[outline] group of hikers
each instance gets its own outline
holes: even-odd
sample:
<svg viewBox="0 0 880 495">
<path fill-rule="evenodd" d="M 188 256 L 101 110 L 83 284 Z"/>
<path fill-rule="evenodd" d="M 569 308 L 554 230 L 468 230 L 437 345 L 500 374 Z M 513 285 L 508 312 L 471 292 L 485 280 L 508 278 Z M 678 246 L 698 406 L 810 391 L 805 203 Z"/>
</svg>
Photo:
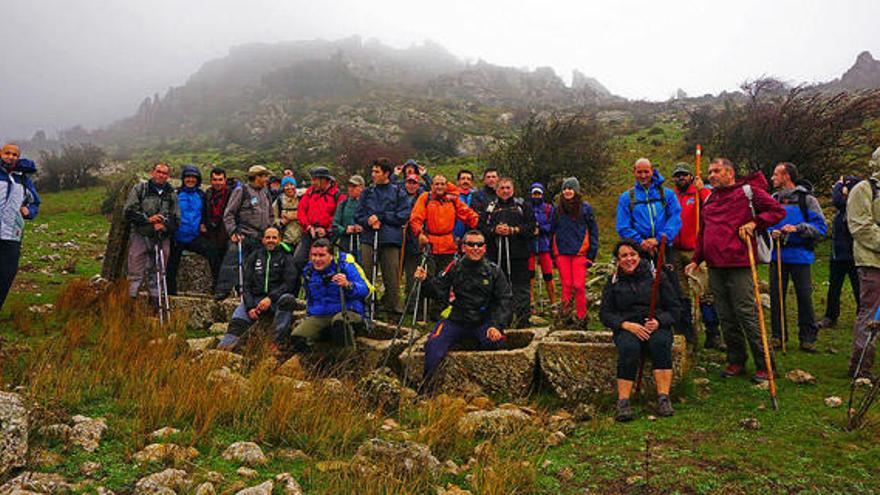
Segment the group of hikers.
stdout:
<svg viewBox="0 0 880 495">
<path fill-rule="evenodd" d="M 312 167 L 307 188 L 299 188 L 292 169 L 285 169 L 279 181 L 263 165 L 249 167 L 245 183 L 231 180 L 222 168 L 211 168 L 209 188 L 202 190 L 200 169 L 189 164 L 181 169 L 181 185 L 175 189 L 169 184 L 170 166 L 157 162 L 149 180 L 132 187 L 123 212 L 132 230 L 128 261 L 129 294 L 135 298 L 145 279 L 155 307 L 163 308 L 162 296 L 176 293 L 181 254 L 187 250 L 206 257 L 214 280 L 211 289 L 218 300 L 237 294 L 241 300 L 218 347 L 231 350 L 240 347 L 259 318 L 273 318 L 271 345 L 278 356 L 309 352 L 319 340 L 349 346 L 379 318 L 403 322 L 404 316 L 437 322 L 426 341 L 422 392 L 432 392 L 443 357 L 462 339 L 472 339 L 484 350 L 504 348 L 507 329 L 527 326 L 544 291 L 560 328 L 588 328 L 587 275 L 599 252 L 599 228 L 592 207 L 583 198 L 578 178 L 564 178 L 554 200 L 543 183 L 531 183 L 527 199 L 517 195 L 514 181 L 490 167 L 482 170 L 482 187 L 476 187 L 473 171 L 459 170 L 454 182 L 412 160 L 396 166 L 386 158 L 372 161 L 370 186 L 360 174 L 348 177 L 345 193 L 327 167 Z M 754 382 L 772 381 L 773 351 L 787 346 L 784 309 L 788 281 L 795 285 L 799 350 L 814 354 L 819 329 L 836 325 L 842 284 L 848 274 L 858 308 L 849 375 L 870 377 L 875 347 L 870 322 L 880 299 L 880 205 L 876 179 L 842 177 L 831 189 L 834 207 L 830 280 L 825 317 L 817 321 L 812 303 L 814 247 L 829 231 L 821 207 L 795 165 L 784 161 L 775 167 L 771 186 L 760 171 L 738 177 L 736 166 L 726 158 L 715 158 L 708 166 L 707 184 L 684 162 L 674 167 L 671 188 L 649 159 L 639 158 L 632 166 L 634 185 L 620 194 L 616 214 L 615 270 L 603 291 L 598 316 L 618 347 L 617 419 L 624 422 L 635 418 L 629 400 L 640 379 L 642 361 L 650 358 L 658 393 L 658 414 L 671 416 L 672 348 L 674 332 L 684 335 L 690 353 L 697 349 L 696 318 L 705 325 L 705 347 L 727 351 L 722 377 L 744 376 L 750 352 L 755 365 Z M 7 159 L 7 147 L 2 148 L 7 190 L 16 184 L 17 225 L 36 214 L 39 198 L 25 175 L 34 167 L 17 156 Z M 763 346 L 754 259 L 769 263 L 772 345 Z M 293 308 L 301 292 L 306 302 L 306 316 L 293 324 Z M 8 208 L 3 204 L 0 246 L 7 252 Z M 554 270 L 558 270 L 561 293 L 557 299 Z M 880 148 L 872 160 L 880 162 Z"/>
</svg>

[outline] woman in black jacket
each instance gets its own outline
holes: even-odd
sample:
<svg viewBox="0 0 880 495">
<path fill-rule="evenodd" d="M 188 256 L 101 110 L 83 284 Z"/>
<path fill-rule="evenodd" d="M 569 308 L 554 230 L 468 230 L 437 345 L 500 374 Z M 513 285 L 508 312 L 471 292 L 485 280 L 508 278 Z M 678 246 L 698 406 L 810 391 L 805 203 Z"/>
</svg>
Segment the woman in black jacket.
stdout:
<svg viewBox="0 0 880 495">
<path fill-rule="evenodd" d="M 646 354 L 650 357 L 658 393 L 658 415 L 670 416 L 674 413 L 669 397 L 672 378 L 672 345 L 673 341 L 672 324 L 677 320 L 680 308 L 674 287 L 666 272 L 662 274 L 654 319 L 648 319 L 653 280 L 652 266 L 647 259 L 642 259 L 639 244 L 630 239 L 624 239 L 615 246 L 614 255 L 617 260 L 618 269 L 610 282 L 604 287 L 599 317 L 603 324 L 614 332 L 613 339 L 618 351 L 617 387 L 618 391 L 618 411 L 615 419 L 619 421 L 631 421 L 634 417 L 629 400 L 642 355 Z"/>
</svg>

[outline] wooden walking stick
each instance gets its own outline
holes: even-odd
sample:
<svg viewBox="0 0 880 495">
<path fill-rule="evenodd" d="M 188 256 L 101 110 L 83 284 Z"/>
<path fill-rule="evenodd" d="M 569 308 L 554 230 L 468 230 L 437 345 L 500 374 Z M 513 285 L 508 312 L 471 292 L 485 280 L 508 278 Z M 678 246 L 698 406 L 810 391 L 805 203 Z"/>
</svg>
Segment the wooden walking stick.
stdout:
<svg viewBox="0 0 880 495">
<path fill-rule="evenodd" d="M 696 185 L 695 206 L 695 237 L 699 235 L 700 227 L 701 201 L 701 193 L 702 187 Z M 702 320 L 700 299 L 700 295 L 697 291 L 694 298 L 695 309 L 694 310 L 695 320 L 694 337 L 697 338 L 697 334 Z M 701 163 L 702 149 L 700 144 L 697 144 L 695 155 L 695 178 L 699 178 L 702 184 L 701 167 Z"/>
<path fill-rule="evenodd" d="M 752 242 L 754 235 L 750 234 L 746 240 L 750 264 L 753 286 L 755 302 L 757 307 L 758 319 L 764 356 L 765 366 L 768 375 L 769 385 L 769 391 L 773 408 L 778 411 L 778 405 L 776 387 L 774 374 L 766 330 L 763 308 L 761 301 L 759 288 L 758 277 L 755 260 L 754 250 Z"/>
<path fill-rule="evenodd" d="M 779 313 L 781 333 L 781 345 L 782 353 L 786 355 L 787 328 L 786 330 L 786 315 L 784 305 L 785 300 L 782 277 L 782 249 L 781 238 L 777 237 L 775 240 L 776 244 L 777 258 L 777 292 L 779 308 Z"/>
<path fill-rule="evenodd" d="M 657 257 L 655 261 L 654 277 L 652 285 L 651 297 L 649 305 L 649 310 L 648 319 L 654 319 L 656 315 L 656 309 L 659 297 L 659 293 L 661 282 L 661 278 L 665 261 L 665 252 L 667 241 L 667 237 L 664 233 L 661 238 Z M 634 395 L 638 396 L 640 389 L 643 374 L 644 362 L 644 357 L 640 356 L 640 363 L 635 388 Z"/>
</svg>

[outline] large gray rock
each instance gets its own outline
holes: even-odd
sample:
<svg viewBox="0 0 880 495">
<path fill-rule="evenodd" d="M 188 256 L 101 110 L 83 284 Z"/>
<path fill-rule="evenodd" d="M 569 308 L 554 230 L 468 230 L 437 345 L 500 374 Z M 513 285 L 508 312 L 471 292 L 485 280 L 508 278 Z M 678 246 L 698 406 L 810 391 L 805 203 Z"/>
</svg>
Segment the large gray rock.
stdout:
<svg viewBox="0 0 880 495">
<path fill-rule="evenodd" d="M 274 484 L 272 480 L 268 480 L 263 483 L 259 485 L 243 489 L 235 493 L 235 495 L 271 495 L 274 487 Z"/>
<path fill-rule="evenodd" d="M 28 413 L 23 400 L 17 393 L 0 392 L 0 478 L 10 470 L 25 465 L 28 446 Z"/>
<path fill-rule="evenodd" d="M 399 479 L 417 478 L 424 476 L 433 476 L 438 472 L 440 465 L 439 461 L 431 454 L 430 448 L 425 445 L 409 441 L 402 442 L 386 441 L 374 437 L 362 444 L 358 449 L 352 461 L 352 468 L 365 475 L 392 476 Z"/>
<path fill-rule="evenodd" d="M 508 349 L 493 351 L 484 351 L 476 350 L 466 342 L 456 347 L 447 355 L 437 378 L 438 391 L 470 395 L 484 395 L 493 394 L 507 396 L 513 398 L 524 398 L 533 390 L 538 344 L 547 332 L 548 328 L 526 328 L 506 330 L 508 341 Z M 427 335 L 416 341 L 414 345 L 403 351 L 398 357 L 412 384 L 421 382 L 424 363 L 424 346 Z"/>
<path fill-rule="evenodd" d="M 185 252 L 181 258 L 177 278 L 177 287 L 178 293 L 185 294 L 198 294 L 211 295 L 213 292 L 213 280 L 210 266 L 204 257 L 195 253 L 189 252 Z"/>
<path fill-rule="evenodd" d="M 81 447 L 88 452 L 94 452 L 98 447 L 101 439 L 108 427 L 104 418 L 90 418 L 79 415 L 72 417 L 73 426 L 70 432 L 69 441 L 73 444 Z"/>
<path fill-rule="evenodd" d="M 64 494 L 69 493 L 72 489 L 71 485 L 67 482 L 63 476 L 54 473 L 24 472 L 17 476 L 0 487 L 0 495 L 10 495 L 21 494 L 29 492 L 49 495 Z"/>
<path fill-rule="evenodd" d="M 135 486 L 134 495 L 173 495 L 188 490 L 192 483 L 187 472 L 179 469 L 166 469 L 166 470 L 146 476 L 138 481 Z"/>
<path fill-rule="evenodd" d="M 261 448 L 256 443 L 250 442 L 236 442 L 227 447 L 222 456 L 224 459 L 251 466 L 262 465 L 267 463 L 268 461 Z"/>
<path fill-rule="evenodd" d="M 538 344 L 538 352 L 541 374 L 559 397 L 567 401 L 573 402 L 598 400 L 616 392 L 617 349 L 612 340 L 612 332 L 558 331 L 551 333 Z M 673 384 L 677 384 L 689 367 L 684 338 L 676 334 L 673 345 Z M 643 389 L 647 391 L 655 388 L 650 360 L 646 360 L 643 378 Z"/>
<path fill-rule="evenodd" d="M 185 447 L 172 443 L 156 443 L 145 446 L 146 447 L 132 456 L 135 461 L 140 463 L 155 462 L 165 462 L 182 463 L 193 459 L 199 456 L 199 452 L 194 447 Z"/>
<path fill-rule="evenodd" d="M 468 413 L 461 417 L 457 425 L 460 433 L 464 435 L 469 435 L 474 434 L 484 436 L 492 436 L 508 434 L 523 428 L 533 423 L 533 418 L 523 411 L 519 409 L 512 408 L 500 409 L 501 408 L 488 411 L 476 411 Z"/>
<path fill-rule="evenodd" d="M 221 303 L 216 301 L 209 297 L 203 297 L 179 295 L 170 297 L 172 316 L 183 319 L 186 323 L 186 327 L 198 330 L 206 330 L 217 321 L 225 321 L 221 316 Z"/>
<path fill-rule="evenodd" d="M 399 410 L 401 406 L 412 402 L 417 396 L 416 392 L 409 388 L 402 385 L 399 380 L 388 366 L 375 370 L 365 376 L 356 383 L 355 390 L 361 399 L 371 408 L 382 408 L 388 413 L 393 413 Z"/>
</svg>

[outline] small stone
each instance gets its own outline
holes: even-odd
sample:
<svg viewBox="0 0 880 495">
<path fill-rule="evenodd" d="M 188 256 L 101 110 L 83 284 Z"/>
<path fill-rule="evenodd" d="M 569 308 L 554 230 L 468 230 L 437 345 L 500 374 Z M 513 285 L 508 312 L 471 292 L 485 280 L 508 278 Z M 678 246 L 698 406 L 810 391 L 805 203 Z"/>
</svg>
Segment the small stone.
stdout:
<svg viewBox="0 0 880 495">
<path fill-rule="evenodd" d="M 556 472 L 556 476 L 561 479 L 566 481 L 570 481 L 574 476 L 574 471 L 569 467 L 565 467 Z"/>
<path fill-rule="evenodd" d="M 146 476 L 138 481 L 135 486 L 134 495 L 173 495 L 177 492 L 187 490 L 191 483 L 187 472 L 179 469 L 166 469 L 166 470 Z"/>
<path fill-rule="evenodd" d="M 257 476 L 258 472 L 254 469 L 242 466 L 237 469 L 236 472 L 238 475 L 247 478 L 252 478 Z"/>
<path fill-rule="evenodd" d="M 223 480 L 223 476 L 221 473 L 214 471 L 208 471 L 204 476 L 204 480 L 217 484 L 221 483 Z"/>
<path fill-rule="evenodd" d="M 302 488 L 295 478 L 290 473 L 284 472 L 286 473 L 281 473 L 275 476 L 275 481 L 281 485 L 283 495 L 304 495 L 304 492 Z"/>
<path fill-rule="evenodd" d="M 769 381 L 763 381 L 754 385 L 755 389 L 764 391 L 769 390 Z"/>
<path fill-rule="evenodd" d="M 250 487 L 239 491 L 234 495 L 271 495 L 274 486 L 273 481 L 269 480 L 257 486 Z"/>
<path fill-rule="evenodd" d="M 764 404 L 760 404 L 757 408 L 757 410 L 762 411 L 766 410 L 766 405 Z"/>
<path fill-rule="evenodd" d="M 745 418 L 739 421 L 739 425 L 743 428 L 749 430 L 758 430 L 761 426 L 759 422 L 756 418 Z"/>
<path fill-rule="evenodd" d="M 458 475 L 461 470 L 457 464 L 453 460 L 449 459 L 450 460 L 445 461 L 443 465 L 443 470 L 447 473 L 454 475 Z"/>
<path fill-rule="evenodd" d="M 216 492 L 214 486 L 211 482 L 206 481 L 198 485 L 195 490 L 194 495 L 215 495 Z"/>
<path fill-rule="evenodd" d="M 218 341 L 218 336 L 214 335 L 202 338 L 198 338 L 186 339 L 186 342 L 191 352 L 200 352 L 205 351 L 211 349 L 215 346 Z"/>
<path fill-rule="evenodd" d="M 648 415 L 646 419 L 649 421 L 653 421 L 652 422 L 657 420 L 657 417 L 653 415 Z"/>
<path fill-rule="evenodd" d="M 699 378 L 694 378 L 692 381 L 693 384 L 699 386 L 704 386 L 708 385 L 711 381 L 707 378 L 703 377 L 697 377 Z"/>
<path fill-rule="evenodd" d="M 38 433 L 45 438 L 63 441 L 67 441 L 69 439 L 72 429 L 69 425 L 63 424 L 53 424 L 39 428 Z"/>
<path fill-rule="evenodd" d="M 103 486 L 99 486 L 95 488 L 96 495 L 115 495 L 115 493 L 111 490 L 110 490 Z"/>
<path fill-rule="evenodd" d="M 817 380 L 814 376 L 807 372 L 799 369 L 795 369 L 786 373 L 786 378 L 794 383 L 799 385 L 806 384 L 815 384 Z"/>
<path fill-rule="evenodd" d="M 91 461 L 86 461 L 80 465 L 79 469 L 80 473 L 88 477 L 92 477 L 103 468 L 100 463 Z"/>
<path fill-rule="evenodd" d="M 176 463 L 186 462 L 199 456 L 199 452 L 195 449 L 191 447 L 183 447 L 173 443 L 155 443 L 147 446 L 142 450 L 134 454 L 132 457 L 135 461 L 140 463 L 157 462 L 164 462 L 168 461 Z"/>
<path fill-rule="evenodd" d="M 552 465 L 553 463 L 551 460 L 547 459 L 543 461 L 542 466 L 541 464 L 542 469 L 545 469 Z"/>
<path fill-rule="evenodd" d="M 107 429 L 107 424 L 103 418 L 98 418 L 94 419 L 79 415 L 72 417 L 74 424 L 70 432 L 69 441 L 73 444 L 81 447 L 88 452 L 93 452 L 98 448 L 100 440 Z"/>
<path fill-rule="evenodd" d="M 222 455 L 224 459 L 251 466 L 266 464 L 268 461 L 261 448 L 256 443 L 250 442 L 235 442 L 226 449 Z"/>
<path fill-rule="evenodd" d="M 626 478 L 626 483 L 629 485 L 633 485 L 642 483 L 643 479 L 644 479 L 642 475 L 632 475 Z"/>
<path fill-rule="evenodd" d="M 384 431 L 391 431 L 396 430 L 400 428 L 400 426 L 394 419 L 390 418 L 386 418 L 383 423 L 380 429 Z"/>
<path fill-rule="evenodd" d="M 595 407 L 591 404 L 583 402 L 577 405 L 572 413 L 572 416 L 575 421 L 582 422 L 589 421 L 594 418 L 596 413 Z"/>
<path fill-rule="evenodd" d="M 149 434 L 149 438 L 156 440 L 160 440 L 173 435 L 180 433 L 180 430 L 175 428 L 169 427 L 166 426 L 155 431 Z"/>
<path fill-rule="evenodd" d="M 225 334 L 228 327 L 228 323 L 222 322 L 212 323 L 209 329 L 209 333 L 216 335 Z"/>
<path fill-rule="evenodd" d="M 447 483 L 446 487 L 436 487 L 436 495 L 472 495 L 471 491 L 463 489 L 451 483 Z"/>
<path fill-rule="evenodd" d="M 842 404 L 842 400 L 840 397 L 836 396 L 831 396 L 824 399 L 825 405 L 832 408 L 836 408 L 841 406 Z"/>
<path fill-rule="evenodd" d="M 207 377 L 207 382 L 218 387 L 222 394 L 230 396 L 241 396 L 250 393 L 250 383 L 247 378 L 227 367 L 221 367 L 210 372 Z M 206 352 L 214 352 L 210 350 Z"/>
<path fill-rule="evenodd" d="M 547 445 L 552 446 L 557 446 L 564 442 L 567 438 L 565 434 L 561 431 L 557 431 L 549 436 L 546 441 Z"/>
<path fill-rule="evenodd" d="M 868 387 L 872 385 L 872 380 L 866 377 L 860 377 L 855 380 L 855 384 L 857 387 L 868 386 Z"/>
</svg>

